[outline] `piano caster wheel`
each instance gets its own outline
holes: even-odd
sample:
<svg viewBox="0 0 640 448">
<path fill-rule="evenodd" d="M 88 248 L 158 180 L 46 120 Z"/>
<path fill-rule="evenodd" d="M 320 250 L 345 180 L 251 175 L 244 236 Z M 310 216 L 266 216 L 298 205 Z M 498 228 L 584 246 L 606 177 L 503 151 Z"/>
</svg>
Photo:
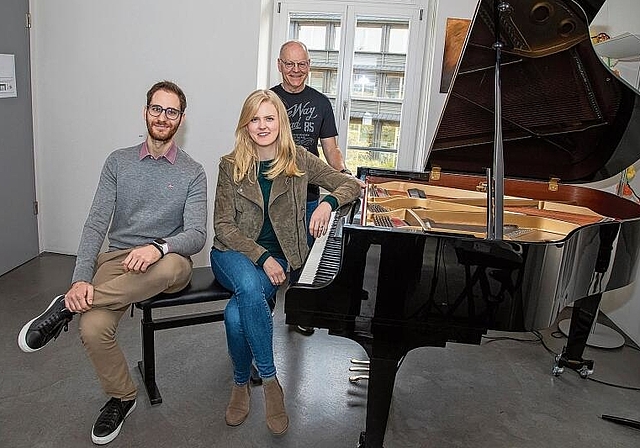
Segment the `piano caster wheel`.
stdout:
<svg viewBox="0 0 640 448">
<path fill-rule="evenodd" d="M 577 372 L 580 376 L 581 378 L 586 379 L 593 373 L 593 369 L 591 367 L 591 369 L 586 365 L 584 365 L 578 369 Z"/>
<path fill-rule="evenodd" d="M 552 374 L 555 376 L 559 376 L 560 375 L 564 372 L 564 366 L 563 368 L 560 364 L 561 360 L 561 355 L 556 355 L 555 358 L 555 363 L 552 370 Z"/>
<path fill-rule="evenodd" d="M 593 370 L 594 364 L 592 360 L 582 360 L 578 361 L 566 359 L 563 355 L 557 355 L 555 358 L 555 364 L 552 370 L 552 374 L 555 376 L 558 376 L 564 372 L 564 368 L 567 367 L 575 371 L 579 374 L 581 378 L 585 379 L 593 373 L 594 369 Z"/>
</svg>

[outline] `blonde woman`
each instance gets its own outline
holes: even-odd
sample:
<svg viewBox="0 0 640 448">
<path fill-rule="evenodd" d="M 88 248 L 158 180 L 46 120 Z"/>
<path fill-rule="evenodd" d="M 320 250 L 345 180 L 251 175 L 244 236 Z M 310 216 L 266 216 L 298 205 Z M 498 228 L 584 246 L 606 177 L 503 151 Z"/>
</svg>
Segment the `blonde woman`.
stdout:
<svg viewBox="0 0 640 448">
<path fill-rule="evenodd" d="M 289 419 L 285 409 L 283 390 L 277 379 L 273 353 L 273 326 L 271 309 L 278 287 L 285 282 L 287 269 L 294 271 L 302 266 L 307 255 L 306 201 L 307 185 L 312 182 L 331 192 L 320 203 L 310 219 L 309 232 L 316 238 L 326 233 L 331 211 L 358 198 L 360 187 L 353 177 L 340 173 L 303 148 L 294 144 L 285 108 L 277 94 L 268 90 L 256 90 L 248 96 L 242 108 L 235 133 L 235 149 L 220 160 L 214 212 L 214 240 L 211 252 L 211 267 L 218 281 L 233 294 L 225 310 L 225 325 L 228 349 L 233 364 L 234 380 L 231 396 L 225 415 L 226 424 L 236 426 L 244 422 L 250 410 L 250 370 L 253 361 L 263 382 L 267 426 L 273 434 L 282 434 L 288 429 Z"/>
</svg>

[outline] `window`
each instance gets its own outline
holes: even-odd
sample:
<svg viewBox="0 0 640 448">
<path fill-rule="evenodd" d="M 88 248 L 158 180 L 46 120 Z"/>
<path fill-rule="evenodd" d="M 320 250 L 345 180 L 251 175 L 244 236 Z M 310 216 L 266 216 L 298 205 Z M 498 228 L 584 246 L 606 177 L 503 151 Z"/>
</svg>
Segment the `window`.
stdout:
<svg viewBox="0 0 640 448">
<path fill-rule="evenodd" d="M 309 50 L 318 49 L 324 49 L 326 46 L 326 36 L 327 28 L 323 25 L 305 24 L 299 27 L 298 38 L 300 41 L 304 42 Z"/>
<path fill-rule="evenodd" d="M 381 52 L 382 35 L 383 31 L 381 25 L 363 24 L 359 24 L 356 29 L 354 47 L 355 52 Z"/>
<path fill-rule="evenodd" d="M 401 75 L 392 74 L 388 74 L 384 79 L 384 85 L 382 95 L 384 98 L 393 99 L 400 99 L 404 97 L 404 77 Z"/>
<path fill-rule="evenodd" d="M 311 66 L 308 84 L 328 96 L 334 107 L 340 148 L 344 151 L 346 164 L 354 173 L 358 166 L 382 166 L 390 168 L 413 168 L 415 143 L 418 124 L 415 119 L 418 109 L 423 50 L 423 43 L 426 39 L 426 28 L 419 18 L 419 8 L 414 5 L 370 5 L 355 1 L 326 4 L 302 1 L 284 2 L 274 20 L 274 36 L 279 36 L 279 43 L 289 39 L 298 39 L 306 44 L 310 52 Z M 275 30 L 287 30 L 286 37 Z M 410 79 L 408 70 L 415 71 Z"/>
<path fill-rule="evenodd" d="M 322 91 L 326 91 L 325 83 L 326 71 L 314 70 L 316 71 L 310 71 L 307 83 L 309 85 L 317 90 Z"/>
<path fill-rule="evenodd" d="M 374 72 L 361 72 L 355 71 L 353 75 L 351 92 L 354 97 L 369 97 L 373 98 L 378 96 L 377 87 L 378 75 Z"/>
<path fill-rule="evenodd" d="M 381 125 L 381 129 L 380 146 L 387 149 L 394 148 L 398 148 L 399 136 L 399 127 L 396 122 L 383 122 Z"/>
<path fill-rule="evenodd" d="M 403 26 L 398 28 L 397 26 L 390 29 L 389 36 L 389 45 L 388 52 L 391 53 L 406 54 L 407 50 L 408 42 L 408 28 Z"/>
</svg>

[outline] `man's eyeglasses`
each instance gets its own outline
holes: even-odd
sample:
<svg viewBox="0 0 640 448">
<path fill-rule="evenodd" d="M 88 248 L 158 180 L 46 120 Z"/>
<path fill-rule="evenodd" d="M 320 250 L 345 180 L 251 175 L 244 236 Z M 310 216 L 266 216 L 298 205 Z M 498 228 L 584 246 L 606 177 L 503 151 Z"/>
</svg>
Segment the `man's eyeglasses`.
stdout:
<svg viewBox="0 0 640 448">
<path fill-rule="evenodd" d="M 167 119 L 172 120 L 176 120 L 182 115 L 182 111 L 174 108 L 169 107 L 167 108 L 163 108 L 159 105 L 148 105 L 147 108 L 149 114 L 153 117 L 158 117 L 164 112 Z"/>
<path fill-rule="evenodd" d="M 287 61 L 280 59 L 279 60 L 282 64 L 288 71 L 294 69 L 292 68 L 296 67 L 300 70 L 304 70 L 303 71 L 308 69 L 310 64 L 309 60 L 297 62 L 289 61 Z"/>
</svg>

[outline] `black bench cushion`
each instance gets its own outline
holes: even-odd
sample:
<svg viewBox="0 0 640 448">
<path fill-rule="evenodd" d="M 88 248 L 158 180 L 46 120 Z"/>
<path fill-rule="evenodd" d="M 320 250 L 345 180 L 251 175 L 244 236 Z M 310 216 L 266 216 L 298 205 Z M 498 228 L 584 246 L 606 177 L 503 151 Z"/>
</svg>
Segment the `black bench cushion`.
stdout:
<svg viewBox="0 0 640 448">
<path fill-rule="evenodd" d="M 184 289 L 175 293 L 162 293 L 143 301 L 135 303 L 135 306 L 140 309 L 149 308 L 158 308 L 207 302 L 221 300 L 225 300 L 231 298 L 231 293 L 219 284 L 215 279 L 210 267 L 199 267 L 193 269 L 192 279 L 189 285 Z"/>
</svg>

